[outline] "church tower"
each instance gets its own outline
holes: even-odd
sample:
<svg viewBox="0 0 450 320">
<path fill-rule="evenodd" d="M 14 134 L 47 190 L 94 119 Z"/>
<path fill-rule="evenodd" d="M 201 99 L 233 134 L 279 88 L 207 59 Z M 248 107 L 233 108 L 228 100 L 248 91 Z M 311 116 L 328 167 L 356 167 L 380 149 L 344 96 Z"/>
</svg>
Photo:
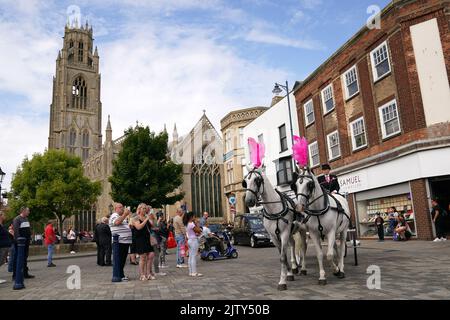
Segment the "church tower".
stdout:
<svg viewBox="0 0 450 320">
<path fill-rule="evenodd" d="M 100 91 L 101 77 L 99 71 L 99 59 L 97 48 L 93 49 L 93 29 L 87 23 L 83 26 L 79 26 L 76 20 L 70 25 L 66 25 L 63 39 L 63 48 L 59 51 L 56 63 L 56 73 L 53 79 L 53 90 L 52 103 L 50 107 L 50 124 L 48 149 L 61 149 L 78 156 L 84 161 L 91 155 L 100 150 L 102 145 L 101 123 L 102 113 L 102 105 L 100 99 Z"/>
</svg>

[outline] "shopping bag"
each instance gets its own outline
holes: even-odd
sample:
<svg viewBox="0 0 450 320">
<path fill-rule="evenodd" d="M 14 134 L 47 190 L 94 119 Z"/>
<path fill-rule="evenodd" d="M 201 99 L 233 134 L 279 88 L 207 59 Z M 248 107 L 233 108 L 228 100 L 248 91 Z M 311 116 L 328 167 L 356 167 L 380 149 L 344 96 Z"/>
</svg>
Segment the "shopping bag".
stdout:
<svg viewBox="0 0 450 320">
<path fill-rule="evenodd" d="M 169 249 L 176 248 L 177 246 L 177 245 L 176 241 L 172 232 L 169 232 L 169 235 L 167 241 L 167 248 Z"/>
</svg>

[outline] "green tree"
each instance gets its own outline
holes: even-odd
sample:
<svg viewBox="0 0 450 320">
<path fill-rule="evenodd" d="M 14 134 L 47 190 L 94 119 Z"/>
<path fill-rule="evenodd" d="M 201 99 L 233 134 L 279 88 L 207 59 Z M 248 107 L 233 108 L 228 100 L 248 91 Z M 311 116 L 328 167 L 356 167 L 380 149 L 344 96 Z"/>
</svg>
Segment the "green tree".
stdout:
<svg viewBox="0 0 450 320">
<path fill-rule="evenodd" d="M 64 220 L 81 211 L 79 210 L 89 209 L 101 193 L 101 186 L 99 182 L 91 182 L 88 178 L 83 175 L 82 163 L 80 158 L 59 150 L 49 150 L 41 154 L 34 154 L 31 160 L 25 158 L 22 164 L 18 169 L 14 176 L 11 186 L 10 201 L 12 212 L 17 213 L 20 207 L 25 206 L 29 207 L 31 212 L 29 217 L 31 221 L 41 221 L 45 219 L 51 219 L 58 218 L 61 231 Z"/>
<path fill-rule="evenodd" d="M 149 204 L 155 207 L 161 207 L 164 205 L 173 204 L 177 201 L 183 199 L 183 194 L 173 194 L 174 190 L 182 184 L 182 165 L 178 165 L 171 161 L 168 152 L 168 135 L 164 132 L 157 134 L 151 132 L 149 127 L 136 126 L 136 128 L 130 128 L 125 132 L 126 137 L 122 145 L 122 149 L 113 163 L 113 172 L 110 178 L 112 192 L 111 193 L 112 198 L 116 201 L 135 208 L 142 202 Z"/>
</svg>

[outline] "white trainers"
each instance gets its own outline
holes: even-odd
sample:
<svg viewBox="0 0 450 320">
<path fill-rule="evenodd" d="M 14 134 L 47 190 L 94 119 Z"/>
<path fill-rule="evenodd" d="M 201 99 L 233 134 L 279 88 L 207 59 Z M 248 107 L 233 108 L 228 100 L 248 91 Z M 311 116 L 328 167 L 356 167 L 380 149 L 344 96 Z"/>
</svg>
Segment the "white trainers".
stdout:
<svg viewBox="0 0 450 320">
<path fill-rule="evenodd" d="M 156 275 L 154 276 L 165 276 L 168 274 L 163 272 L 159 272 L 154 274 Z"/>
<path fill-rule="evenodd" d="M 73 254 L 77 253 L 74 251 L 69 252 L 72 254 Z"/>
<path fill-rule="evenodd" d="M 189 267 L 184 264 L 179 264 L 175 267 L 180 268 L 186 268 Z"/>
<path fill-rule="evenodd" d="M 441 241 L 447 241 L 447 238 L 441 238 Z"/>
<path fill-rule="evenodd" d="M 443 241 L 439 238 L 436 238 L 432 241 L 435 242 L 440 242 Z"/>
<path fill-rule="evenodd" d="M 0 284 L 6 283 L 8 281 L 0 279 Z"/>
</svg>

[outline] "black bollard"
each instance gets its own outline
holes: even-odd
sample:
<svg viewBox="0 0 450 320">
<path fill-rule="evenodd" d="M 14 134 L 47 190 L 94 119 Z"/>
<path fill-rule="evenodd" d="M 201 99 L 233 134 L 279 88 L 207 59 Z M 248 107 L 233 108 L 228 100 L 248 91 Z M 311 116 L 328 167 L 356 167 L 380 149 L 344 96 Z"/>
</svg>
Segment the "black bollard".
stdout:
<svg viewBox="0 0 450 320">
<path fill-rule="evenodd" d="M 15 281 L 13 288 L 15 290 L 25 289 L 24 282 L 24 270 L 25 248 L 25 244 L 26 238 L 20 236 L 17 240 L 17 249 L 15 253 L 17 256 L 16 270 Z"/>
<path fill-rule="evenodd" d="M 120 276 L 120 268 L 121 262 L 120 264 L 119 245 L 119 235 L 117 234 L 113 234 L 113 273 L 112 282 L 121 282 L 122 278 Z"/>
</svg>

